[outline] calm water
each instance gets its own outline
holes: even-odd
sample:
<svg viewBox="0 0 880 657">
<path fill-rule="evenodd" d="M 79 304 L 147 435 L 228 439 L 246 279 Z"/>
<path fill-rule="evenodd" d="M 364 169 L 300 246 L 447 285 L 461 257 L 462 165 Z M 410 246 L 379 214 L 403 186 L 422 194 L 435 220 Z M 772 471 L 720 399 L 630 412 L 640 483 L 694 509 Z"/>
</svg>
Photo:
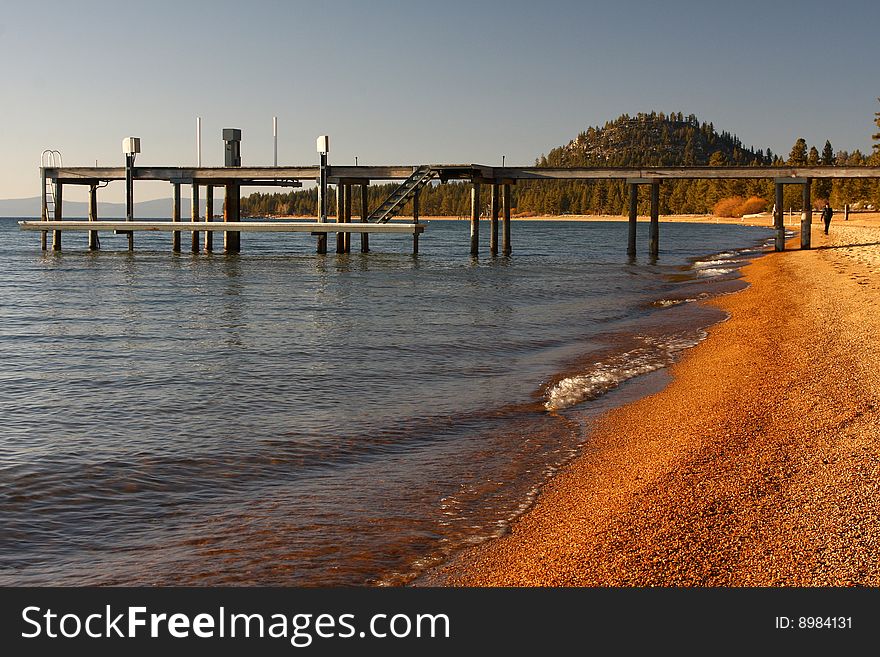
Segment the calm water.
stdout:
<svg viewBox="0 0 880 657">
<path fill-rule="evenodd" d="M 502 533 L 511 518 L 526 508 L 540 484 L 583 445 L 594 413 L 662 385 L 664 368 L 720 314 L 688 301 L 739 288 L 735 268 L 760 249 L 770 231 L 736 226 L 663 224 L 660 261 L 625 258 L 626 224 L 514 223 L 514 258 L 468 258 L 467 222 L 432 222 L 422 239 L 422 256 L 410 256 L 410 238 L 375 235 L 370 241 L 376 253 L 317 256 L 308 236 L 243 234 L 240 256 L 170 254 L 170 235 L 136 235 L 136 252 L 127 254 L 125 238 L 102 234 L 102 252 L 85 251 L 85 233 L 65 233 L 63 253 L 41 253 L 37 233 L 21 233 L 13 220 L 0 220 L 0 418 L 0 584 L 255 584 L 306 585 L 403 583 L 465 545 Z M 640 249 L 647 249 L 646 226 L 640 225 Z"/>
</svg>

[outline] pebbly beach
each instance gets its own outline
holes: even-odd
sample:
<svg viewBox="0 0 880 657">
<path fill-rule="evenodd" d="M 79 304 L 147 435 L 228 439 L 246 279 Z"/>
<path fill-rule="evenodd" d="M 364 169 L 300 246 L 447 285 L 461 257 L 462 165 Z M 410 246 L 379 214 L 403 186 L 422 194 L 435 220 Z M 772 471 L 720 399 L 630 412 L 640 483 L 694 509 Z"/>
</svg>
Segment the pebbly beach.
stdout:
<svg viewBox="0 0 880 657">
<path fill-rule="evenodd" d="M 880 586 L 880 281 L 880 221 L 872 216 L 847 222 L 835 219 L 828 237 L 813 223 L 813 250 L 797 250 L 795 237 L 785 252 L 767 254 L 742 269 L 748 288 L 707 302 L 725 310 L 729 318 L 709 329 L 709 337 L 671 368 L 671 382 L 662 391 L 599 416 L 582 452 L 545 485 L 532 508 L 515 521 L 507 535 L 470 548 L 415 582 L 419 585 L 484 586 Z"/>
</svg>

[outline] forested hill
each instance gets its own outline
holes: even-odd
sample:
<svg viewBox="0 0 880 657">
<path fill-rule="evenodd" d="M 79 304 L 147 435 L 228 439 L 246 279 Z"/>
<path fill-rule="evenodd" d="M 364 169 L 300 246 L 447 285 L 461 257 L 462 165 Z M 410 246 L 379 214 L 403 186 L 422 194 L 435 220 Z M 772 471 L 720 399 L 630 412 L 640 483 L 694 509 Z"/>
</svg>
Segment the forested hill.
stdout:
<svg viewBox="0 0 880 657">
<path fill-rule="evenodd" d="M 763 165 L 772 163 L 772 153 L 745 147 L 737 137 L 726 132 L 717 133 L 712 123 L 700 123 L 695 115 L 683 116 L 681 112 L 668 115 L 654 112 L 635 116 L 624 115 L 602 127 L 590 127 L 566 145 L 552 150 L 537 163 L 544 166 L 632 167 L 636 166 Z"/>
<path fill-rule="evenodd" d="M 784 164 L 866 164 L 868 159 L 860 153 L 834 153 L 828 141 L 821 151 L 799 138 L 786 160 L 766 150 L 744 146 L 736 135 L 716 131 L 712 123 L 700 122 L 694 115 L 651 113 L 623 116 L 600 127 L 590 127 L 567 144 L 553 149 L 536 159 L 536 166 L 636 167 L 641 166 L 778 166 Z M 515 215 L 624 214 L 627 210 L 627 192 L 624 181 L 597 180 L 593 181 L 524 181 L 514 186 L 512 211 Z M 772 204 L 773 184 L 771 180 L 675 180 L 661 185 L 661 214 L 708 213 L 723 199 L 756 197 L 749 207 L 762 209 Z M 314 217 L 317 199 L 316 189 L 280 194 L 254 194 L 242 200 L 242 211 L 249 216 L 293 215 Z M 470 212 L 470 184 L 452 182 L 428 186 L 420 195 L 421 213 L 425 216 L 468 216 Z M 827 181 L 816 181 L 813 187 L 814 203 L 829 197 L 834 204 L 880 201 L 880 185 L 877 181 L 857 180 L 836 180 L 833 185 Z M 369 206 L 374 209 L 390 194 L 396 184 L 369 186 Z M 785 206 L 800 210 L 800 190 L 788 185 Z M 640 213 L 648 212 L 648 194 L 641 194 Z M 489 194 L 483 194 L 483 213 L 488 212 Z M 329 214 L 335 214 L 335 194 L 331 194 Z M 360 212 L 355 201 L 354 214 Z"/>
</svg>

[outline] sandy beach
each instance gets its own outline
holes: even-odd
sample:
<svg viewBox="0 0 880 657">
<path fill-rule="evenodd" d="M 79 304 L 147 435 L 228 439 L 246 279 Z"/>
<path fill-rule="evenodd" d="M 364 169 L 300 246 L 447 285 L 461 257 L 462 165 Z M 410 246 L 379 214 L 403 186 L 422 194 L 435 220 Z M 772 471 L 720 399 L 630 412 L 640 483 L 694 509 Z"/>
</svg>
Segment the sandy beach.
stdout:
<svg viewBox="0 0 880 657">
<path fill-rule="evenodd" d="M 763 256 L 742 270 L 750 288 L 709 302 L 729 312 L 729 320 L 710 328 L 709 337 L 672 368 L 672 381 L 663 391 L 599 417 L 583 452 L 545 486 L 533 507 L 516 521 L 507 535 L 467 550 L 451 562 L 419 580 L 416 584 L 468 586 L 879 586 L 880 577 L 880 218 L 856 214 L 846 223 L 838 213 L 826 237 L 814 222 L 813 251 L 798 251 L 799 237 L 789 241 L 789 251 Z"/>
<path fill-rule="evenodd" d="M 660 215 L 659 219 L 661 223 L 712 223 L 767 227 L 773 227 L 773 218 L 770 212 L 737 218 L 716 216 L 711 214 Z M 528 221 L 601 222 L 627 222 L 629 217 L 621 215 L 549 215 L 545 216 L 512 217 L 513 222 Z M 833 221 L 835 226 L 880 227 L 880 212 L 852 212 L 848 220 L 844 221 L 842 210 L 837 210 Z M 419 221 L 470 221 L 470 217 L 436 216 L 422 216 Z M 786 227 L 800 228 L 801 213 L 786 213 L 784 220 Z M 820 222 L 819 211 L 813 211 L 813 227 L 819 226 Z M 640 222 L 649 222 L 649 217 L 641 215 L 636 219 Z M 402 214 L 396 219 L 405 221 L 412 219 Z M 480 219 L 486 223 L 489 219 L 484 216 Z"/>
</svg>

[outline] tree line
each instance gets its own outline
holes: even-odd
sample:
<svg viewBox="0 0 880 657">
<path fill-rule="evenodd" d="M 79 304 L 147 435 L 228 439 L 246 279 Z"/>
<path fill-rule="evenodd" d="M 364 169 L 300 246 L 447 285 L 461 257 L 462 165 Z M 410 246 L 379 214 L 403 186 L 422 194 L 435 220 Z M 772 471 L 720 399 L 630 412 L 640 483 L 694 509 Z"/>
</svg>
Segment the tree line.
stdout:
<svg viewBox="0 0 880 657">
<path fill-rule="evenodd" d="M 877 126 L 872 153 L 836 151 L 827 139 L 821 149 L 799 137 L 786 158 L 766 150 L 745 146 L 736 135 L 716 131 L 712 123 L 700 122 L 693 114 L 650 112 L 630 116 L 625 114 L 601 127 L 590 127 L 567 144 L 535 159 L 536 167 L 736 166 L 779 167 L 789 165 L 880 166 L 880 112 L 875 113 L 874 122 Z M 596 180 L 592 181 L 521 181 L 513 187 L 512 212 L 515 216 L 625 214 L 628 210 L 628 191 L 623 180 Z M 773 180 L 670 180 L 660 186 L 660 210 L 662 214 L 708 214 L 720 201 L 734 197 L 763 199 L 767 210 L 773 204 L 774 186 Z M 317 204 L 317 188 L 281 193 L 255 193 L 242 199 L 242 213 L 248 216 L 315 216 Z M 827 199 L 835 208 L 843 205 L 880 207 L 880 179 L 819 179 L 813 183 L 812 202 L 815 207 Z M 435 183 L 424 188 L 420 195 L 420 211 L 423 216 L 470 216 L 470 183 L 454 181 L 445 184 Z M 368 186 L 368 207 L 374 209 L 397 187 L 396 183 Z M 798 211 L 802 209 L 802 196 L 799 186 L 785 186 L 785 207 Z M 331 185 L 327 213 L 335 215 L 335 193 Z M 641 198 L 639 213 L 648 214 L 649 199 Z M 486 193 L 482 199 L 481 213 L 489 212 L 489 199 Z M 360 195 L 355 194 L 352 214 L 359 214 Z M 411 213 L 409 204 L 401 214 Z"/>
</svg>

